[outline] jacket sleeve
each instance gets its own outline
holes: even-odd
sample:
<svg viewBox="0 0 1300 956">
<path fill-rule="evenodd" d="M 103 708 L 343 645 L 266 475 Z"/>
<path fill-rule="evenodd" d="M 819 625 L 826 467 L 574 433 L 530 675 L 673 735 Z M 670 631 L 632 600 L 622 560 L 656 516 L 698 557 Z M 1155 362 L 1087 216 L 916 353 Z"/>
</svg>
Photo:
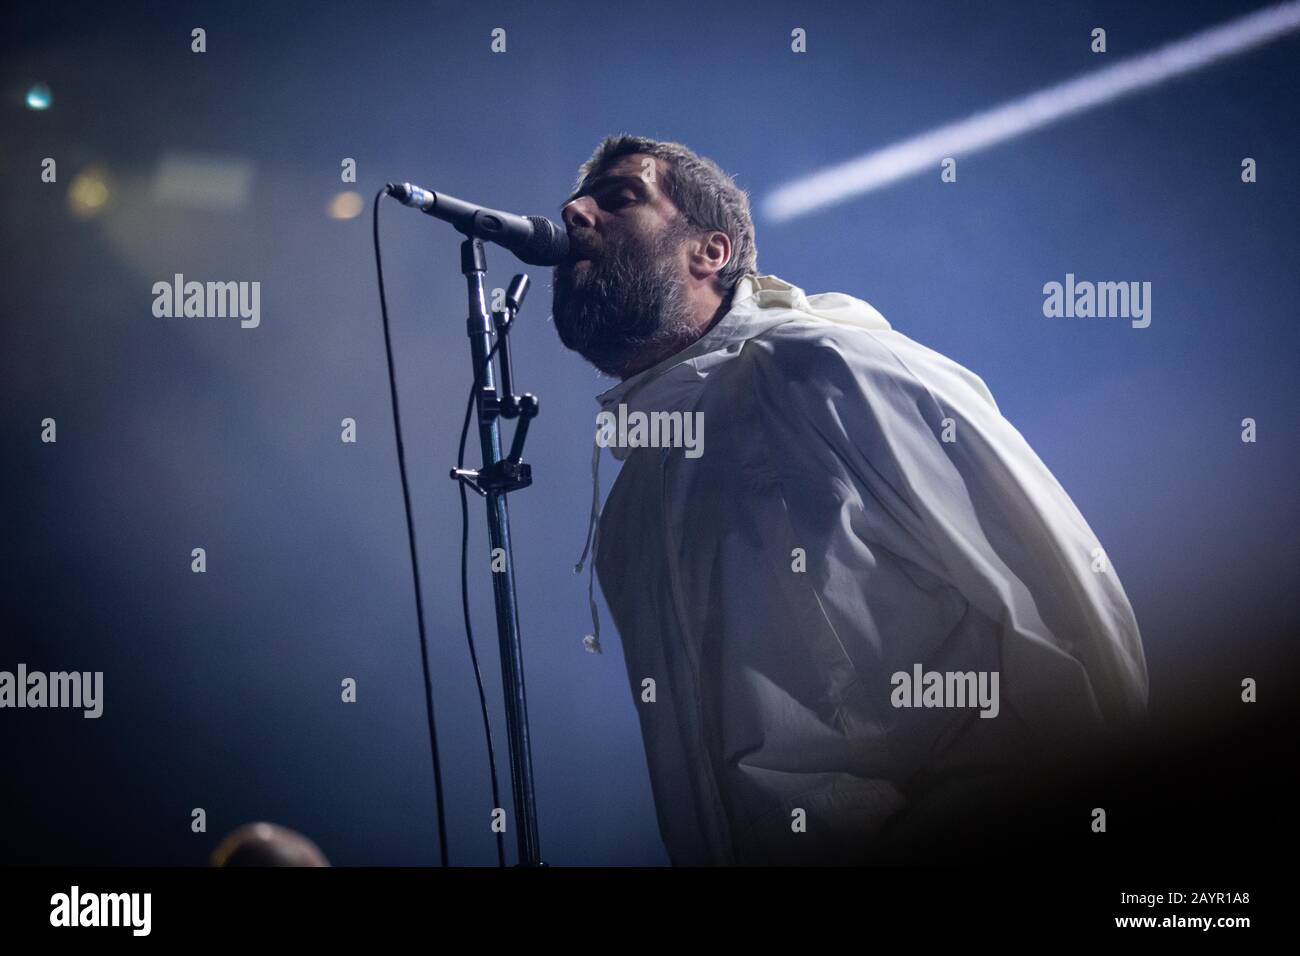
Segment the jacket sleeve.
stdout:
<svg viewBox="0 0 1300 956">
<path fill-rule="evenodd" d="M 1129 602 L 1106 553 L 1069 496 L 1017 430 L 1000 413 L 984 382 L 965 368 L 895 332 L 808 324 L 802 331 L 786 333 L 777 346 L 753 341 L 756 394 L 769 429 L 806 461 L 828 460 L 892 529 L 901 554 L 915 547 L 917 564 L 928 567 L 998 627 L 1001 646 L 1002 694 L 1031 727 L 1083 722 L 1109 728 L 1144 713 L 1148 691 L 1147 672 L 1138 628 Z"/>
</svg>

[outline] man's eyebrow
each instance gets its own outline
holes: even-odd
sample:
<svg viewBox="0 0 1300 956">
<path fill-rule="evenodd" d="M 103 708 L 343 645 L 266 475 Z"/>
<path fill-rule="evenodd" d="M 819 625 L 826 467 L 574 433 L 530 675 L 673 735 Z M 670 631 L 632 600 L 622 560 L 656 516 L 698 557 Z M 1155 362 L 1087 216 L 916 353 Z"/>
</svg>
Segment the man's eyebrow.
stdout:
<svg viewBox="0 0 1300 956">
<path fill-rule="evenodd" d="M 593 192 L 615 183 L 624 183 L 635 186 L 641 191 L 645 191 L 645 183 L 639 176 L 612 174 L 604 174 L 589 182 L 586 186 L 571 194 L 560 206 L 561 210 L 571 202 L 583 195 Z"/>
</svg>

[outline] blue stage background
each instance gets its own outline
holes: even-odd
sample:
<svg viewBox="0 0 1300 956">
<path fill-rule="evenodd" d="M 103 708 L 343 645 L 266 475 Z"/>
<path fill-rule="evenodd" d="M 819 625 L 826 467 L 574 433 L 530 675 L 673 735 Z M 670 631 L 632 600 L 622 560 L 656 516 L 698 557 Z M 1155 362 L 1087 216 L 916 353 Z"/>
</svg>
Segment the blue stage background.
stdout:
<svg viewBox="0 0 1300 956">
<path fill-rule="evenodd" d="M 408 179 L 499 208 L 556 217 L 578 167 L 605 134 L 627 132 L 680 141 L 723 165 L 756 202 L 786 181 L 1253 10 L 1254 3 L 874 3 L 545 3 L 48 5 L 15 14 L 3 38 L 2 462 L 6 523 L 0 568 L 0 668 L 105 671 L 104 717 L 32 711 L 2 713 L 7 816 L 0 862 L 202 864 L 223 833 L 248 820 L 269 819 L 310 835 L 335 864 L 433 864 L 439 857 L 415 618 L 371 246 L 369 200 L 386 179 Z M 900 331 L 975 370 L 1089 519 L 1131 597 L 1149 656 L 1153 711 L 1172 715 L 1233 700 L 1242 676 L 1265 680 L 1297 623 L 1297 347 L 1300 39 L 1296 35 L 966 158 L 953 185 L 931 172 L 784 224 L 757 219 L 759 266 L 813 292 L 839 290 L 870 300 Z M 549 323 L 550 273 L 529 268 L 535 286 L 513 339 L 518 383 L 543 401 L 529 443 L 536 484 L 511 500 L 544 857 L 554 864 L 664 864 L 635 711 L 612 621 L 602 657 L 585 653 L 586 577 L 573 574 L 586 525 L 594 396 L 609 384 L 562 347 Z M 389 202 L 380 221 L 429 627 L 453 863 L 494 864 L 486 754 L 460 614 L 458 497 L 449 479 L 469 377 L 457 234 Z M 1082 279 L 1151 281 L 1152 324 L 1044 318 L 1042 286 L 1071 272 Z M 151 286 L 177 273 L 199 280 L 260 280 L 262 323 L 153 317 Z M 249 193 L 230 209 L 159 203 L 150 190 L 160 160 L 179 153 L 250 164 Z M 504 728 L 481 504 L 471 498 L 473 616 L 503 764 Z M 110 201 L 94 216 L 69 212 L 70 182 L 98 168 Z M 350 220 L 326 215 L 335 194 L 355 188 L 367 205 Z M 490 284 L 504 287 L 518 265 L 489 247 Z M 24 90 L 48 83 L 50 109 L 25 109 Z M 1092 27 L 1107 28 L 1109 53 L 1089 51 Z M 808 54 L 790 53 L 792 28 L 808 30 Z M 342 678 L 357 679 L 357 704 L 339 702 Z M 57 445 L 38 440 L 44 417 L 57 419 Z M 1258 160 L 1259 182 L 1241 183 L 1240 161 Z M 40 182 L 42 158 L 57 158 L 58 182 Z M 344 157 L 357 160 L 356 186 L 339 182 Z M 192 548 L 206 548 L 208 572 L 190 573 Z M 343 417 L 358 422 L 357 444 L 339 441 Z M 190 52 L 191 28 L 207 30 L 207 53 Z M 190 832 L 193 807 L 207 809 L 207 833 Z M 489 52 L 493 28 L 506 28 L 507 53 Z M 1258 420 L 1258 442 L 1239 440 L 1244 417 Z"/>
</svg>

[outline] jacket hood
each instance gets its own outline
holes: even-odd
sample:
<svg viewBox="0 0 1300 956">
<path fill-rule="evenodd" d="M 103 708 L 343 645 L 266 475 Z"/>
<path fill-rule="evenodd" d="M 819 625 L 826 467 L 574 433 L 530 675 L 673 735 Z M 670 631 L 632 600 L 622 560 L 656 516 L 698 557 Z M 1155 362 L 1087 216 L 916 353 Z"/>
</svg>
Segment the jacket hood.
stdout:
<svg viewBox="0 0 1300 956">
<path fill-rule="evenodd" d="M 622 404 L 633 410 L 673 411 L 683 409 L 712 368 L 735 356 L 744 342 L 776 326 L 799 318 L 879 330 L 890 330 L 890 324 L 869 303 L 844 293 L 830 292 L 807 296 L 804 290 L 773 275 L 748 274 L 737 283 L 729 312 L 708 332 L 686 349 L 614 386 L 596 397 L 603 410 L 612 411 Z M 632 449 L 610 447 L 616 458 L 625 459 Z"/>
<path fill-rule="evenodd" d="M 867 302 L 837 291 L 806 296 L 804 290 L 773 275 L 748 274 L 737 283 L 730 309 L 718 323 L 688 348 L 606 390 L 596 398 L 604 411 L 616 411 L 619 405 L 627 406 L 628 411 L 673 411 L 689 409 L 709 371 L 738 354 L 744 342 L 776 326 L 794 320 L 810 320 L 877 330 L 890 330 L 890 324 Z M 600 443 L 593 439 L 592 458 L 592 494 L 588 528 L 581 557 L 573 568 L 578 574 L 588 565 L 588 597 L 593 631 L 584 637 L 583 646 L 590 652 L 601 653 L 599 617 L 594 592 L 594 563 L 598 546 L 601 505 L 599 486 Z M 610 450 L 619 461 L 629 456 L 631 448 L 611 446 Z"/>
</svg>

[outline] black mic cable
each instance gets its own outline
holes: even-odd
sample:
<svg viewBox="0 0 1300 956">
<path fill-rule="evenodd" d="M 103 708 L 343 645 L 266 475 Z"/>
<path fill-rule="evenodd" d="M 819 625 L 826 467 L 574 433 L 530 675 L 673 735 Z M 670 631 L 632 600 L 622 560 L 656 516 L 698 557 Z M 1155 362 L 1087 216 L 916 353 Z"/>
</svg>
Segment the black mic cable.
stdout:
<svg viewBox="0 0 1300 956">
<path fill-rule="evenodd" d="M 379 241 L 379 207 L 381 199 L 390 192 L 386 186 L 376 194 L 373 205 L 373 237 L 396 441 L 416 600 L 416 606 L 425 692 L 426 710 L 433 765 L 441 866 L 448 867 L 448 857 L 441 771 L 437 739 L 417 551 L 406 467 Z M 487 745 L 493 806 L 500 807 L 499 790 L 494 749 L 484 688 L 473 637 L 468 598 L 468 507 L 464 482 L 458 482 L 462 517 L 461 584 L 463 612 L 468 645 L 479 697 Z M 460 437 L 457 467 L 463 467 L 466 440 L 475 397 L 488 368 L 503 340 L 504 331 L 475 373 Z M 498 866 L 505 867 L 503 835 L 500 831 L 496 835 Z"/>
<path fill-rule="evenodd" d="M 431 686 L 418 559 L 400 421 L 400 414 L 383 277 L 379 238 L 379 203 L 387 191 L 381 188 L 375 197 L 373 209 L 373 237 L 381 306 L 381 310 L 397 451 L 414 584 L 428 727 L 432 754 L 440 860 L 441 866 L 448 867 L 448 854 L 441 773 Z"/>
<path fill-rule="evenodd" d="M 470 612 L 468 582 L 468 548 L 469 520 L 465 481 L 458 481 L 462 521 L 461 554 L 461 588 L 464 623 L 470 655 L 475 675 L 484 725 L 491 778 L 491 788 L 494 808 L 501 807 L 494 749 L 485 695 L 474 642 Z M 513 320 L 502 329 L 476 373 L 470 392 L 459 441 L 457 463 L 458 470 L 464 468 L 465 447 L 475 400 L 486 372 L 509 330 Z M 505 867 L 504 846 L 504 832 L 496 831 L 496 846 L 499 867 Z"/>
</svg>

